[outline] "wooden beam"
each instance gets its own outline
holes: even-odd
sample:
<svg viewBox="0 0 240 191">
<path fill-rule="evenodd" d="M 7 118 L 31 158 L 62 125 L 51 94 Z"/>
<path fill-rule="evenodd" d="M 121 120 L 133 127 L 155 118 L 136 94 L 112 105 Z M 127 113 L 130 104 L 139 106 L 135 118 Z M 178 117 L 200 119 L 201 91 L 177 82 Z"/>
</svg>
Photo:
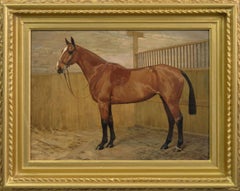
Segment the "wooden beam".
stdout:
<svg viewBox="0 0 240 191">
<path fill-rule="evenodd" d="M 133 41 L 133 67 L 136 68 L 137 68 L 137 60 L 136 55 L 138 52 L 138 38 L 144 37 L 144 36 L 143 32 L 133 31 L 127 31 L 127 35 L 131 37 L 132 37 Z"/>
</svg>

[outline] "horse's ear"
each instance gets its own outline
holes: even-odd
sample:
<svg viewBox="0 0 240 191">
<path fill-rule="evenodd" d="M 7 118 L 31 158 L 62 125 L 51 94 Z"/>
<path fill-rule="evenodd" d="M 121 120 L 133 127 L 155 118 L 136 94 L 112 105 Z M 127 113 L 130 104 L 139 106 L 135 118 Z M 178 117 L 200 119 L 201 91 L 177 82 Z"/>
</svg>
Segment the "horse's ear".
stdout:
<svg viewBox="0 0 240 191">
<path fill-rule="evenodd" d="M 71 42 L 74 47 L 75 47 L 75 43 L 73 38 L 71 36 Z"/>
<path fill-rule="evenodd" d="M 65 38 L 66 45 L 70 44 L 70 42 Z"/>
</svg>

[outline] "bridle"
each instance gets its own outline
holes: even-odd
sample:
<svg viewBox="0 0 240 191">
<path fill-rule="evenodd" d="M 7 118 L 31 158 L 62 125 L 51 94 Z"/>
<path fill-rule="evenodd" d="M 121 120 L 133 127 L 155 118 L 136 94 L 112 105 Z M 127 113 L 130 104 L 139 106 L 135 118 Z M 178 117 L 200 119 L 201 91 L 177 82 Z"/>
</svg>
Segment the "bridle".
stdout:
<svg viewBox="0 0 240 191">
<path fill-rule="evenodd" d="M 85 98 L 89 96 L 80 97 L 76 96 L 73 91 L 72 89 L 72 85 L 71 83 L 69 71 L 68 69 L 70 66 L 71 65 L 70 62 L 72 59 L 72 55 L 71 57 L 66 63 L 62 61 L 61 60 L 62 64 L 63 62 L 64 68 L 62 68 L 64 76 L 66 83 L 67 86 L 70 92 L 73 96 L 74 97 L 78 99 L 79 98 Z M 89 85 L 87 83 L 87 85 L 84 89 Z M 71 55 L 73 52 L 70 53 L 70 54 Z"/>
<path fill-rule="evenodd" d="M 76 96 L 73 91 L 72 88 L 70 77 L 68 67 L 70 66 L 66 67 L 67 68 L 63 71 L 64 77 L 68 88 L 71 94 L 75 97 L 76 97 Z M 66 74 L 64 71 L 67 71 Z"/>
</svg>

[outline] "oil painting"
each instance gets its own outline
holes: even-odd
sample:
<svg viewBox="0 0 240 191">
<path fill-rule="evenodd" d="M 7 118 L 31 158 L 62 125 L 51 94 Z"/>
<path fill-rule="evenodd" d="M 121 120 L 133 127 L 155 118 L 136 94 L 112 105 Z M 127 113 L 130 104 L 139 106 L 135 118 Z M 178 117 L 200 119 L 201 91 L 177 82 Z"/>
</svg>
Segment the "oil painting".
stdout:
<svg viewBox="0 0 240 191">
<path fill-rule="evenodd" d="M 1 107 L 3 119 L 0 130 L 2 134 L 0 149 L 2 156 L 0 163 L 0 187 L 4 190 L 99 190 L 177 189 L 196 190 L 198 189 L 229 190 L 239 189 L 239 135 L 238 112 L 239 101 L 238 88 L 239 80 L 237 60 L 238 43 L 237 24 L 239 6 L 235 1 L 227 2 L 191 2 L 182 1 L 165 4 L 161 1 L 135 0 L 122 1 L 112 0 L 92 1 L 76 0 L 56 2 L 55 0 L 37 2 L 30 0 L 3 0 L 1 4 L 1 46 L 0 51 L 2 87 L 0 97 L 2 97 Z"/>
<path fill-rule="evenodd" d="M 31 134 L 30 139 L 31 147 L 30 152 L 31 160 L 209 160 L 209 155 L 209 34 L 209 30 L 169 31 L 57 31 L 37 31 L 31 31 Z"/>
</svg>

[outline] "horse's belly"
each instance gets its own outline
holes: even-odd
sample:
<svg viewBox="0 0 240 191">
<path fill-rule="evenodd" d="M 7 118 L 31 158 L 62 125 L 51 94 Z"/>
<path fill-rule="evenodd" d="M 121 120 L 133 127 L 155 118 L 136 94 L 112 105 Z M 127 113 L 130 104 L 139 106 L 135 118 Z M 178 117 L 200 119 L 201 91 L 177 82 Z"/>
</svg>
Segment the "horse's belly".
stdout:
<svg viewBox="0 0 240 191">
<path fill-rule="evenodd" d="M 154 96 L 156 93 L 149 87 L 128 86 L 118 86 L 120 87 L 115 87 L 112 92 L 111 101 L 112 104 L 132 103 L 143 101 L 148 99 Z"/>
</svg>

